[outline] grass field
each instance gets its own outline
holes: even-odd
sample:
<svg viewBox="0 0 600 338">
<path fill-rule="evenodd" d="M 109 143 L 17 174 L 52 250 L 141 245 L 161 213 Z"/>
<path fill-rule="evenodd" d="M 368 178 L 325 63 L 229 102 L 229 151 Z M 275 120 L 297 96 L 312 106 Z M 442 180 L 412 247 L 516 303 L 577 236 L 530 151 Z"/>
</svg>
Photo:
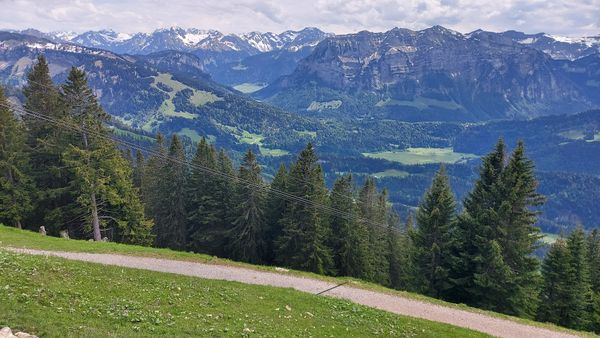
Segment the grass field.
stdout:
<svg viewBox="0 0 600 338">
<path fill-rule="evenodd" d="M 176 80 L 174 80 L 170 74 L 160 73 L 159 75 L 154 77 L 154 81 L 151 86 L 167 94 L 169 97 L 163 101 L 159 109 L 165 116 L 185 118 L 186 119 L 193 119 L 196 115 L 188 112 L 180 112 L 176 111 L 173 101 L 177 93 L 185 89 L 189 89 L 193 91 L 192 95 L 189 99 L 190 103 L 199 106 L 210 103 L 223 100 L 222 98 L 217 96 L 212 93 L 194 89 Z M 158 85 L 163 84 L 171 90 L 166 90 Z"/>
<path fill-rule="evenodd" d="M 247 83 L 244 83 L 233 86 L 233 88 L 243 93 L 249 94 L 257 91 L 261 89 L 266 87 L 267 86 L 263 84 Z"/>
<path fill-rule="evenodd" d="M 15 254 L 0 249 L 0 296 L 2 302 L 0 326 L 9 326 L 15 330 L 21 330 L 43 337 L 113 337 L 134 336 L 138 337 L 163 336 L 179 337 L 184 336 L 259 336 L 270 337 L 293 336 L 337 336 L 474 337 L 485 337 L 480 333 L 448 325 L 400 316 L 362 306 L 346 301 L 302 293 L 294 290 L 204 279 L 53 258 Z"/>
<path fill-rule="evenodd" d="M 286 272 L 277 271 L 274 267 L 253 265 L 219 258 L 208 255 L 138 246 L 120 244 L 116 243 L 92 242 L 77 240 L 68 240 L 47 236 L 42 236 L 37 233 L 0 225 L 0 251 L 3 246 L 22 247 L 37 249 L 76 252 L 105 253 L 115 253 L 125 255 L 139 256 L 224 265 L 234 266 L 306 277 L 336 283 L 346 282 L 354 287 L 381 292 L 426 302 L 506 319 L 530 325 L 547 328 L 552 330 L 568 332 L 591 337 L 591 335 L 566 329 L 550 324 L 537 322 L 473 308 L 460 304 L 454 304 L 412 293 L 389 289 L 380 285 L 345 277 L 331 277 L 305 272 L 291 270 Z M 5 274 L 0 266 L 0 299 L 4 299 L 2 294 L 3 290 L 2 278 L 9 276 L 13 279 L 14 274 Z M 0 326 L 2 323 L 2 316 L 0 316 Z M 27 327 L 16 327 L 22 330 Z"/>
<path fill-rule="evenodd" d="M 384 171 L 375 173 L 370 176 L 372 176 L 376 178 L 397 177 L 402 178 L 406 177 L 410 175 L 408 172 L 395 169 L 389 169 Z"/>
<path fill-rule="evenodd" d="M 408 165 L 438 163 L 455 163 L 478 157 L 476 155 L 463 153 L 454 152 L 452 148 L 409 148 L 404 150 L 367 153 L 363 153 L 364 156 L 379 159 L 383 159 Z"/>
</svg>

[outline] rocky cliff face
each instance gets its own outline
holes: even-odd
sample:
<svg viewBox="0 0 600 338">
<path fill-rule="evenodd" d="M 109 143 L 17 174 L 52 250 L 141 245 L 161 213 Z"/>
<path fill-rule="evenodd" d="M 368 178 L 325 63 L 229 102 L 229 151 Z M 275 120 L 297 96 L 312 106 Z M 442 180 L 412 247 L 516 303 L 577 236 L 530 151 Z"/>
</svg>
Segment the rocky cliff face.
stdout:
<svg viewBox="0 0 600 338">
<path fill-rule="evenodd" d="M 281 79 L 258 94 L 280 105 L 284 102 L 293 102 L 297 106 L 288 108 L 299 110 L 310 107 L 311 103 L 336 100 L 342 101 L 335 109 L 343 113 L 348 106 L 358 115 L 372 114 L 376 110 L 389 117 L 416 119 L 439 119 L 442 114 L 451 119 L 483 120 L 493 118 L 518 117 L 531 117 L 544 114 L 579 110 L 600 104 L 599 95 L 593 96 L 590 92 L 600 94 L 600 88 L 593 82 L 573 76 L 582 72 L 577 62 L 553 60 L 548 54 L 495 33 L 477 32 L 466 35 L 437 26 L 418 31 L 397 28 L 384 33 L 365 32 L 328 38 L 318 45 L 308 57 L 300 61 L 294 73 Z M 291 91 L 303 91 L 305 102 L 290 99 Z M 307 92 L 306 87 L 326 88 L 320 91 L 314 90 L 315 96 Z M 317 94 L 329 91 L 327 97 Z"/>
</svg>

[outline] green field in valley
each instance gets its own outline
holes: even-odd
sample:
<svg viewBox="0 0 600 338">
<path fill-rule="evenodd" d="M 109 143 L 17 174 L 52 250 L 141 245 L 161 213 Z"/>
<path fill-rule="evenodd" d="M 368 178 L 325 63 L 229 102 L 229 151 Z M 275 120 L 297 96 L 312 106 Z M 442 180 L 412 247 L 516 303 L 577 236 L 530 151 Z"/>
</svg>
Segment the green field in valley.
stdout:
<svg viewBox="0 0 600 338">
<path fill-rule="evenodd" d="M 454 152 L 452 148 L 408 148 L 403 150 L 385 151 L 379 152 L 363 153 L 363 156 L 391 161 L 401 163 L 407 165 L 438 163 L 455 163 L 478 157 L 476 155 L 463 153 Z"/>
</svg>

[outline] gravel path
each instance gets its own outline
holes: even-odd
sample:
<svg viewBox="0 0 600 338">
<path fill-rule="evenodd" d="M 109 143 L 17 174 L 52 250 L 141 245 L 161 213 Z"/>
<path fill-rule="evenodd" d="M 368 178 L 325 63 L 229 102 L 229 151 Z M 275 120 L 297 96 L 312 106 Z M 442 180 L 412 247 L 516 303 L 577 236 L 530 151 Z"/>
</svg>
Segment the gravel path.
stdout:
<svg viewBox="0 0 600 338">
<path fill-rule="evenodd" d="M 162 259 L 110 254 L 100 254 L 69 252 L 61 252 L 15 248 L 9 248 L 11 251 L 28 254 L 54 256 L 74 260 L 141 269 L 212 279 L 242 282 L 242 283 L 291 288 L 304 292 L 316 294 L 335 286 L 335 284 L 323 281 L 307 278 L 230 266 L 208 264 Z M 423 302 L 398 296 L 346 286 L 341 286 L 323 294 L 348 300 L 371 307 L 402 315 L 426 319 L 471 329 L 500 337 L 577 337 L 567 333 L 553 331 L 485 315 Z"/>
</svg>

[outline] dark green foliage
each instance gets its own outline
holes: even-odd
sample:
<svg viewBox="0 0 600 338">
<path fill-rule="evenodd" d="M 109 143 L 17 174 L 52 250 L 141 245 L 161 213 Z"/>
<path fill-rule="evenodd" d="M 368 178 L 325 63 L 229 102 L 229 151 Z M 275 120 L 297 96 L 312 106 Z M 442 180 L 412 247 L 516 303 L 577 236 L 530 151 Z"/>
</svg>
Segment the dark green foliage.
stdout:
<svg viewBox="0 0 600 338">
<path fill-rule="evenodd" d="M 136 188 L 141 189 L 143 180 L 144 180 L 145 168 L 146 165 L 144 156 L 142 152 L 138 149 L 136 153 L 135 159 L 133 165 L 133 178 L 132 176 L 133 183 Z"/>
<path fill-rule="evenodd" d="M 265 239 L 266 222 L 265 213 L 265 187 L 261 175 L 261 169 L 252 150 L 248 150 L 244 158 L 238 174 L 239 180 L 236 184 L 235 199 L 234 197 L 235 207 L 233 226 L 230 234 L 228 256 L 234 259 L 254 263 L 260 263 L 267 256 L 266 251 L 268 249 Z"/>
<path fill-rule="evenodd" d="M 108 116 L 98 104 L 95 96 L 89 87 L 84 72 L 73 67 L 63 88 L 62 99 L 67 110 L 68 122 L 81 128 L 69 136 L 69 145 L 63 154 L 65 166 L 74 176 L 68 187 L 71 193 L 76 199 L 82 217 L 81 226 L 92 231 L 94 240 L 102 240 L 101 229 L 111 227 L 115 230 L 117 238 L 126 243 L 148 244 L 151 240 L 150 231 L 152 223 L 144 218 L 142 204 L 131 180 L 131 168 L 113 141 L 107 138 L 110 132 L 104 125 Z"/>
<path fill-rule="evenodd" d="M 535 312 L 537 287 L 539 279 L 537 259 L 532 256 L 539 238 L 539 229 L 534 226 L 537 214 L 529 209 L 542 203 L 542 197 L 536 193 L 537 182 L 533 173 L 533 164 L 525 157 L 523 143 L 518 145 L 507 164 L 505 164 L 505 147 L 503 141 L 499 140 L 494 151 L 482 159 L 479 179 L 471 192 L 464 201 L 465 212 L 459 216 L 453 238 L 453 261 L 450 276 L 453 286 L 448 295 L 449 299 L 466 303 L 501 312 L 531 317 Z"/>
<path fill-rule="evenodd" d="M 336 272 L 340 275 L 361 278 L 368 278 L 368 260 L 369 254 L 368 231 L 366 225 L 358 219 L 358 210 L 354 200 L 354 186 L 351 174 L 339 178 L 334 185 L 330 195 L 331 207 L 337 211 L 341 211 L 344 214 L 333 214 L 330 219 L 331 229 L 330 244 L 333 254 Z"/>
<path fill-rule="evenodd" d="M 187 223 L 186 200 L 185 190 L 187 185 L 188 177 L 188 169 L 185 163 L 185 156 L 183 147 L 177 135 L 173 135 L 168 152 L 169 160 L 162 169 L 162 173 L 157 177 L 160 181 L 158 183 L 160 190 L 157 192 L 160 197 L 160 212 L 154 220 L 155 223 L 154 232 L 156 236 L 155 243 L 156 246 L 182 250 L 186 248 Z"/>
<path fill-rule="evenodd" d="M 330 273 L 334 267 L 330 249 L 326 245 L 326 237 L 329 232 L 328 215 L 323 211 L 322 206 L 327 204 L 327 193 L 321 168 L 317 161 L 317 156 L 311 143 L 300 153 L 296 162 L 292 165 L 287 183 L 287 192 L 292 195 L 301 197 L 303 200 L 290 199 L 280 221 L 282 232 L 276 243 L 276 262 L 294 268 L 320 273 Z"/>
<path fill-rule="evenodd" d="M 439 298 L 450 288 L 449 273 L 451 266 L 450 250 L 452 226 L 455 221 L 455 212 L 456 204 L 445 172 L 445 168 L 441 167 L 435 177 L 430 189 L 425 195 L 417 211 L 416 217 L 418 226 L 413 233 L 412 239 L 415 249 L 415 265 L 418 266 L 417 279 L 421 292 L 431 296 Z"/>
<path fill-rule="evenodd" d="M 67 147 L 68 143 L 66 131 L 48 122 L 26 114 L 24 120 L 27 131 L 27 142 L 30 165 L 30 170 L 29 174 L 39 191 L 39 195 L 35 196 L 34 211 L 30 216 L 28 221 L 34 226 L 44 225 L 49 233 L 57 234 L 59 230 L 69 227 L 72 236 L 78 226 L 70 221 L 80 216 L 72 211 L 70 205 L 73 199 L 68 188 L 69 184 L 72 180 L 72 175 L 66 168 L 61 158 Z M 28 82 L 23 91 L 25 98 L 25 108 L 29 111 L 47 116 L 54 119 L 64 120 L 66 116 L 59 93 L 50 76 L 48 65 L 44 56 L 40 55 L 27 77 Z"/>
<path fill-rule="evenodd" d="M 216 187 L 214 177 L 209 174 L 206 170 L 215 171 L 217 166 L 216 159 L 216 150 L 203 138 L 198 144 L 196 153 L 192 161 L 192 165 L 187 194 L 188 196 L 188 212 L 189 248 L 198 252 L 215 252 L 219 245 L 223 245 L 223 230 L 217 227 L 219 220 L 214 211 L 218 206 L 218 202 L 214 196 Z"/>
<path fill-rule="evenodd" d="M 390 286 L 396 289 L 412 291 L 416 289 L 415 283 L 416 267 L 414 263 L 414 255 L 415 249 L 411 238 L 412 228 L 412 217 L 409 216 L 403 230 L 399 225 L 400 220 L 398 216 L 395 212 L 391 212 L 389 218 L 389 227 L 387 232 L 389 270 L 390 272 Z"/>
<path fill-rule="evenodd" d="M 388 209 L 387 202 L 387 192 L 378 193 L 374 178 L 368 178 L 359 193 L 358 199 L 359 213 L 361 220 L 366 228 L 368 233 L 367 237 L 368 241 L 369 251 L 365 268 L 368 279 L 384 285 L 389 285 L 389 265 L 387 259 L 389 254 L 388 249 L 386 225 L 387 225 L 387 213 Z"/>
<path fill-rule="evenodd" d="M 287 204 L 287 200 L 281 196 L 281 193 L 287 191 L 287 185 L 288 173 L 284 164 L 281 164 L 269 188 L 267 195 L 267 210 L 265 240 L 268 247 L 264 260 L 269 263 L 273 263 L 275 258 L 275 241 L 281 236 L 282 230 L 280 221 L 286 209 Z"/>
<path fill-rule="evenodd" d="M 0 86 L 0 220 L 22 229 L 22 221 L 32 210 L 31 195 L 35 193 L 35 189 L 30 179 L 27 174 L 29 160 L 25 151 L 25 131 L 21 123 L 13 113 L 5 96 L 2 88 Z"/>
<path fill-rule="evenodd" d="M 588 329 L 596 314 L 592 312 L 596 305 L 591 288 L 588 262 L 586 257 L 587 245 L 583 230 L 578 228 L 564 241 L 560 239 L 554 243 L 544 262 L 542 270 L 544 278 L 544 284 L 541 294 L 540 305 L 537 316 L 540 320 L 552 322 L 575 329 Z"/>
</svg>

